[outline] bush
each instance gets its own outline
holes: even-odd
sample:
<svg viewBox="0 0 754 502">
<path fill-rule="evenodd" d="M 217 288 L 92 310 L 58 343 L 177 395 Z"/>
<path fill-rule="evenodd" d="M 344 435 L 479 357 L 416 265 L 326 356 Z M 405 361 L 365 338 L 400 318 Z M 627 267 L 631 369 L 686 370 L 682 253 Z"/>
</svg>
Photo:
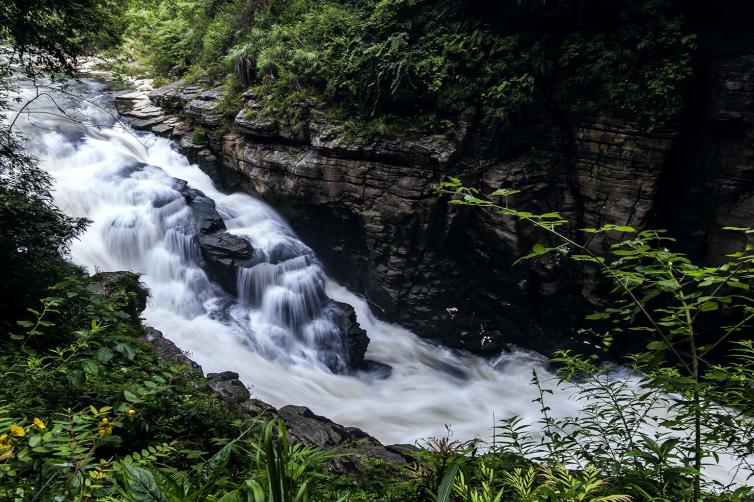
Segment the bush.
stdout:
<svg viewBox="0 0 754 502">
<path fill-rule="evenodd" d="M 494 4 L 440 0 L 373 0 L 358 2 L 347 0 L 236 1 L 219 3 L 211 0 L 163 1 L 145 11 L 136 9 L 134 26 L 157 71 L 165 73 L 173 64 L 194 65 L 194 72 L 220 77 L 224 69 L 216 62 L 225 60 L 225 72 L 232 72 L 241 86 L 263 86 L 281 110 L 287 111 L 286 98 L 293 94 L 320 97 L 332 107 L 342 107 L 362 119 L 393 114 L 412 117 L 433 115 L 457 121 L 459 114 L 477 111 L 489 126 L 508 125 L 522 117 L 525 110 L 553 107 L 565 113 L 605 112 L 642 122 L 648 129 L 675 116 L 681 108 L 683 87 L 690 73 L 695 37 L 684 29 L 683 11 L 669 0 L 586 2 L 571 0 L 540 3 L 508 0 Z M 145 15 L 157 29 L 147 34 L 141 26 Z"/>
</svg>

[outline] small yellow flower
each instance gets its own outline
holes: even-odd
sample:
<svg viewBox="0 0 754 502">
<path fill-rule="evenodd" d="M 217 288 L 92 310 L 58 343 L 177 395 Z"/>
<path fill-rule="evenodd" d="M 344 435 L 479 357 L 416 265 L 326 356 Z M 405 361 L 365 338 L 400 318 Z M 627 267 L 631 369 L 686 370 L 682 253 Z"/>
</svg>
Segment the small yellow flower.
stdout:
<svg viewBox="0 0 754 502">
<path fill-rule="evenodd" d="M 3 453 L 0 453 L 0 461 L 4 461 L 11 457 L 13 454 L 13 450 L 11 449 L 9 449 Z"/>
<path fill-rule="evenodd" d="M 94 479 L 101 479 L 107 477 L 106 473 L 103 472 L 99 470 L 95 470 L 90 472 L 90 476 Z"/>
<path fill-rule="evenodd" d="M 9 430 L 14 436 L 19 437 L 23 437 L 27 434 L 24 428 L 20 426 L 14 424 L 9 427 Z"/>
<path fill-rule="evenodd" d="M 45 424 L 42 420 L 38 418 L 34 418 L 33 420 L 33 424 L 40 430 L 42 430 L 46 429 L 46 425 Z"/>
<path fill-rule="evenodd" d="M 132 420 L 134 419 L 136 415 L 136 411 L 133 409 L 128 409 L 126 414 L 127 414 L 128 419 Z"/>
</svg>

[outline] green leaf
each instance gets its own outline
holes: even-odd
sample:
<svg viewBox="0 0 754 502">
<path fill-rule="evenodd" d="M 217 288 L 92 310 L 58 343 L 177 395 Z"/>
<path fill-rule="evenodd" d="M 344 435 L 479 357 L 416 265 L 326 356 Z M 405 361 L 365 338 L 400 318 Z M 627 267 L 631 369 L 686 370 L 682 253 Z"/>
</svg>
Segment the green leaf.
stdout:
<svg viewBox="0 0 754 502">
<path fill-rule="evenodd" d="M 437 502 L 448 502 L 451 494 L 452 488 L 459 470 L 459 466 L 458 463 L 454 462 L 448 468 L 445 473 L 438 489 Z"/>
<path fill-rule="evenodd" d="M 124 390 L 123 393 L 125 399 L 130 402 L 135 402 L 139 400 L 139 398 L 133 393 L 127 390 Z"/>
<path fill-rule="evenodd" d="M 596 320 L 609 319 L 610 315 L 606 313 L 594 313 L 596 314 L 591 314 L 586 316 L 585 319 L 588 320 Z"/>
<path fill-rule="evenodd" d="M 679 288 L 679 284 L 674 280 L 669 280 L 662 280 L 655 283 L 659 286 L 669 289 L 673 290 L 677 290 Z"/>
<path fill-rule="evenodd" d="M 735 288 L 742 289 L 748 291 L 750 287 L 746 284 L 734 280 L 732 281 L 728 281 L 728 285 Z"/>
<path fill-rule="evenodd" d="M 169 502 L 158 486 L 152 473 L 146 469 L 131 464 L 121 463 L 123 469 L 128 497 L 134 502 Z"/>
<path fill-rule="evenodd" d="M 114 356 L 113 351 L 106 347 L 102 347 L 97 351 L 96 356 L 97 360 L 101 363 L 105 364 L 111 360 Z"/>
<path fill-rule="evenodd" d="M 719 305 L 717 302 L 708 302 L 703 304 L 699 307 L 699 311 L 705 312 L 717 310 Z"/>
<path fill-rule="evenodd" d="M 120 353 L 130 361 L 135 358 L 135 351 L 128 344 L 124 343 L 119 343 L 115 346 L 115 350 Z"/>
<path fill-rule="evenodd" d="M 85 373 L 91 376 L 96 376 L 99 372 L 99 365 L 95 361 L 91 360 L 87 360 L 82 364 L 82 368 Z"/>
<path fill-rule="evenodd" d="M 657 340 L 658 341 L 653 341 L 647 344 L 647 349 L 650 350 L 657 351 L 661 351 L 665 350 L 669 348 L 668 344 L 666 342 Z"/>
</svg>

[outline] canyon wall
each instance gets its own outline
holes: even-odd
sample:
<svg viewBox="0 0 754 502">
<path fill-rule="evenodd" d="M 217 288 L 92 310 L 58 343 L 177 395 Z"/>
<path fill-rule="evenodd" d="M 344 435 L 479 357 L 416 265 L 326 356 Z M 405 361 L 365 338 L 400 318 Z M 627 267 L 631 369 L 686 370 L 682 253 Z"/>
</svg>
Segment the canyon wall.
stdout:
<svg viewBox="0 0 754 502">
<path fill-rule="evenodd" d="M 571 222 L 571 231 L 611 223 L 639 228 L 664 226 L 677 236 L 683 249 L 695 258 L 714 262 L 742 244 L 740 236 L 721 230 L 722 225 L 751 226 L 754 219 L 754 56 L 741 55 L 708 64 L 698 75 L 686 109 L 676 122 L 647 131 L 638 125 L 606 116 L 594 116 L 567 123 L 543 112 L 502 133 L 489 132 L 472 119 L 461 121 L 453 134 L 428 137 L 418 130 L 403 130 L 400 139 L 361 139 L 348 137 L 322 109 L 302 103 L 303 119 L 297 125 L 282 124 L 264 112 L 262 98 L 247 93 L 243 109 L 225 113 L 220 89 L 202 81 L 191 84 L 178 81 L 150 93 L 148 102 L 140 95 L 123 95 L 119 100 L 133 126 L 176 138 L 185 152 L 227 190 L 244 190 L 272 203 L 317 254 L 331 277 L 367 297 L 379 317 L 403 324 L 423 336 L 479 353 L 493 353 L 512 342 L 542 351 L 581 343 L 576 333 L 583 315 L 596 300 L 594 273 L 577 269 L 555 255 L 534 264 L 512 264 L 546 236 L 487 211 L 453 206 L 433 192 L 433 185 L 451 175 L 486 193 L 501 187 L 521 189 L 514 202 L 518 207 L 539 211 L 558 211 Z"/>
</svg>

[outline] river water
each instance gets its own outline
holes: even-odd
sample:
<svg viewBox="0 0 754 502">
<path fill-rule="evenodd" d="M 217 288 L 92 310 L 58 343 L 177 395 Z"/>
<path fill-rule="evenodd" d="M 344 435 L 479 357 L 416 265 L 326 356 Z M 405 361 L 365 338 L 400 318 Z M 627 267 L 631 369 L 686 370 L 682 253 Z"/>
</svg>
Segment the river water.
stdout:
<svg viewBox="0 0 754 502">
<path fill-rule="evenodd" d="M 361 428 L 386 443 L 413 443 L 419 438 L 444 437 L 449 426 L 455 439 L 489 438 L 495 419 L 517 415 L 532 423 L 539 418 L 538 391 L 530 382 L 533 371 L 544 381 L 552 378 L 539 354 L 513 349 L 489 360 L 428 343 L 401 326 L 377 320 L 364 300 L 327 278 L 312 252 L 270 206 L 248 194 L 221 192 L 198 167 L 189 163 L 170 140 L 135 131 L 117 122 L 108 111 L 112 101 L 99 83 L 89 81 L 70 89 L 74 96 L 57 93 L 36 100 L 16 124 L 29 138 L 29 149 L 53 177 L 55 202 L 66 214 L 92 219 L 91 227 L 72 246 L 70 259 L 92 271 L 138 271 L 152 294 L 143 318 L 196 360 L 206 372 L 236 371 L 253 396 L 276 406 L 300 404 L 341 424 Z M 243 271 L 238 300 L 222 291 L 201 269 L 192 242 L 191 213 L 175 182 L 182 179 L 214 201 L 230 232 L 247 239 L 255 248 L 272 254 L 282 246 L 299 257 L 280 265 L 264 264 L 257 272 Z M 321 304 L 321 294 L 353 306 L 371 341 L 366 358 L 391 366 L 392 371 L 386 379 L 372 373 L 345 374 L 333 372 L 322 354 L 321 334 L 333 333 Z M 582 404 L 572 398 L 573 389 L 560 388 L 547 398 L 553 416 L 577 415 Z M 720 465 L 707 474 L 729 482 L 728 470 Z M 279 313 L 305 310 L 293 328 L 289 318 Z M 78 123 L 62 117 L 58 106 L 77 119 Z M 35 96 L 31 89 L 23 89 L 24 100 Z"/>
</svg>

